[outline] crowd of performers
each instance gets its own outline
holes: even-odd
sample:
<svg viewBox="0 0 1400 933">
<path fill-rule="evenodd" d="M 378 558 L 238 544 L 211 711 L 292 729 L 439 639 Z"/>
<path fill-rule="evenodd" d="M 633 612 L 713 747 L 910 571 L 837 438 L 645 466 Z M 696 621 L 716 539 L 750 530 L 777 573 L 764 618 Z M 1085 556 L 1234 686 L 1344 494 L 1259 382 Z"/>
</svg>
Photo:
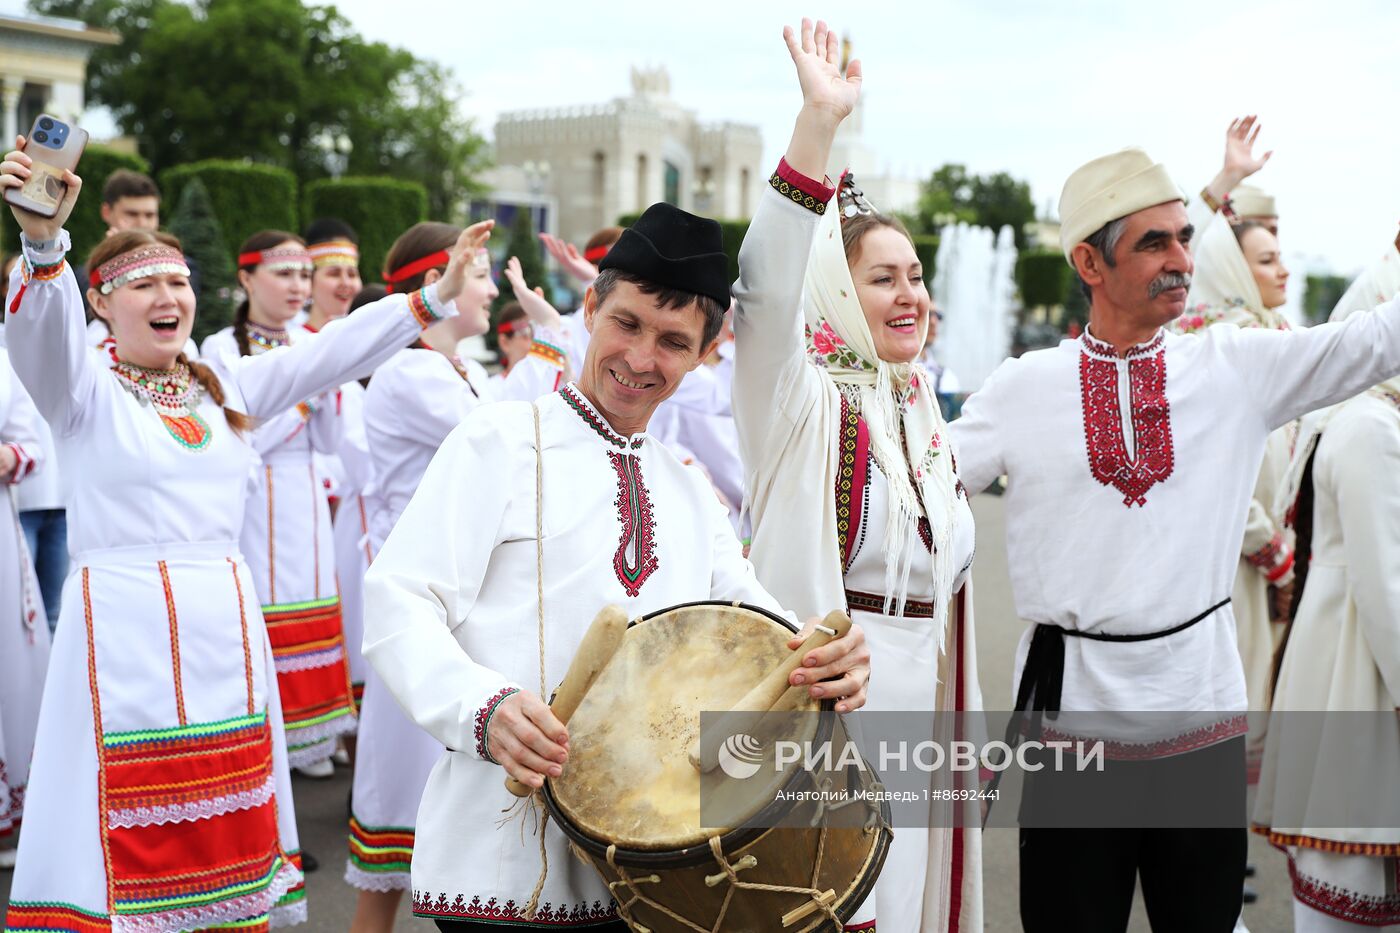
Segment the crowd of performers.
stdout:
<svg viewBox="0 0 1400 933">
<path fill-rule="evenodd" d="M 754 213 L 732 285 L 717 225 L 661 203 L 579 248 L 543 236 L 550 253 L 587 290 L 582 309 L 561 317 L 511 259 L 502 270 L 517 299 L 496 324 L 503 369 L 494 375 L 456 353 L 463 339 L 486 333 L 497 289 L 486 247 L 493 224 L 418 223 L 396 239 L 379 285 L 361 286 L 356 232 L 336 221 L 252 235 L 238 250 L 239 304 L 233 325 L 192 346 L 196 270 L 159 225 L 159 193 L 145 177 L 119 172 L 102 193 L 110 234 L 79 266 L 62 225 L 82 192 L 77 175 L 56 218 L 16 210 L 23 250 L 8 265 L 0 381 L 0 474 L 17 493 L 0 513 L 0 838 L 21 831 L 6 923 L 11 930 L 267 929 L 308 915 L 290 774 L 327 775 L 345 750 L 355 764 L 345 880 L 360 891 L 354 930 L 390 930 L 402 896 L 445 930 L 504 925 L 627 929 L 605 887 L 548 823 L 537 841 L 502 820 L 505 772 L 535 789 L 568 764 L 568 736 L 544 702 L 600 606 L 620 603 L 631 617 L 701 599 L 737 600 L 807 619 L 844 607 L 857 626 L 808 656 L 791 681 L 840 710 L 979 710 L 971 583 L 976 538 L 969 498 L 1004 478 L 1010 577 L 1024 632 L 1016 663 L 1016 708 L 1032 714 L 1133 710 L 1197 713 L 1189 731 L 1109 734 L 1108 765 L 1190 755 L 1244 763 L 1260 790 L 1253 827 L 1288 855 L 1298 930 L 1400 929 L 1400 828 L 1346 830 L 1279 824 L 1273 802 L 1330 794 L 1329 770 L 1350 767 L 1311 748 L 1276 733 L 1247 734 L 1244 710 L 1395 711 L 1400 704 L 1400 255 L 1391 243 L 1320 327 L 1292 329 L 1281 314 L 1287 280 L 1273 198 L 1241 183 L 1261 167 L 1253 118 L 1230 125 L 1222 171 L 1189 205 L 1165 168 L 1136 148 L 1094 159 L 1071 174 L 1060 198 L 1062 248 L 1090 300 L 1090 324 L 1080 337 L 1003 363 L 947 424 L 925 351 L 935 312 L 909 235 L 845 178 L 824 175 L 834 135 L 860 94 L 860 63 L 840 63 L 834 31 L 808 21 L 784 33 L 804 97 L 789 145 Z M 1138 879 L 1154 930 L 1228 931 L 1240 921 L 1245 829 L 1022 829 L 1020 841 L 1020 909 L 1026 930 L 1124 930 Z M 982 930 L 981 842 L 975 801 L 957 818 L 897 829 L 883 874 L 846 929 L 898 932 Z M 1400 724 L 1367 753 L 1377 775 L 1400 770 Z M 31 171 L 22 138 L 0 165 L 0 187 L 20 187 Z M 1395 789 L 1380 780 L 1351 784 L 1362 811 Z"/>
</svg>

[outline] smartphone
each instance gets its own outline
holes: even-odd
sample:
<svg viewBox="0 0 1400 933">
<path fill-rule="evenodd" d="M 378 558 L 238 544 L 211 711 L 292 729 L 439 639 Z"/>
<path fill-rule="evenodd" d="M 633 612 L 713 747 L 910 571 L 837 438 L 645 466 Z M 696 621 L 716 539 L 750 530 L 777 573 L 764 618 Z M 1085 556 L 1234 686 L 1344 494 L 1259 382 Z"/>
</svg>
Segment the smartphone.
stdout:
<svg viewBox="0 0 1400 933">
<path fill-rule="evenodd" d="M 84 130 L 70 125 L 48 114 L 39 114 L 28 135 L 24 152 L 32 158 L 31 176 L 23 187 L 5 189 L 5 202 L 44 217 L 54 217 L 68 189 L 61 179 L 65 170 L 75 170 L 81 155 L 88 141 L 88 133 Z"/>
</svg>

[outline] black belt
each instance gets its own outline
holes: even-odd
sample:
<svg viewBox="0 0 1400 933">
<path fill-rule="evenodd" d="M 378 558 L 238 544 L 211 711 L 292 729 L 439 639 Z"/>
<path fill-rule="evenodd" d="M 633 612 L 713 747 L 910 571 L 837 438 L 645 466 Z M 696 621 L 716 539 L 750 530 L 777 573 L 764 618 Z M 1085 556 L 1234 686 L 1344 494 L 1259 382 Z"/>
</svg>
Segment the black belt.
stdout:
<svg viewBox="0 0 1400 933">
<path fill-rule="evenodd" d="M 1029 719 L 1026 739 L 1037 740 L 1041 734 L 1042 714 L 1053 721 L 1059 715 L 1063 684 L 1065 637 L 1083 638 L 1103 642 L 1138 642 L 1154 640 L 1181 632 L 1199 623 L 1230 603 L 1232 598 L 1227 597 L 1187 621 L 1164 630 L 1128 635 L 1110 634 L 1067 629 L 1047 623 L 1038 623 L 1034 629 L 1019 683 L 1015 708 L 1007 727 L 1004 741 L 1012 750 L 1021 742 L 1021 724 Z M 1006 769 L 1002 769 L 995 773 L 988 790 L 996 789 Z"/>
</svg>

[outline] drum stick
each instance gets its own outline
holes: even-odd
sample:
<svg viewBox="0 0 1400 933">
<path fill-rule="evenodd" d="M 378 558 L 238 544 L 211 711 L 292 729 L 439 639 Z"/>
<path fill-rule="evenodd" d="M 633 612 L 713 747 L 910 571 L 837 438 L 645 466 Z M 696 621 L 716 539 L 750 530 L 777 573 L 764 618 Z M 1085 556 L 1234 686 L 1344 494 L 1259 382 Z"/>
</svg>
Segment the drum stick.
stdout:
<svg viewBox="0 0 1400 933">
<path fill-rule="evenodd" d="M 599 612 L 587 631 L 563 680 L 555 693 L 550 709 L 561 723 L 567 724 L 598 676 L 616 652 L 626 632 L 628 620 L 622 609 L 615 605 L 609 605 Z M 517 797 L 528 797 L 534 789 L 509 775 L 506 780 L 506 788 Z"/>
<path fill-rule="evenodd" d="M 831 611 L 791 655 L 770 671 L 712 727 L 721 735 L 736 731 L 743 722 L 745 713 L 771 711 L 790 689 L 799 689 L 789 683 L 790 675 L 801 666 L 802 660 L 807 653 L 847 634 L 852 624 L 848 615 L 840 611 Z M 706 773 L 717 767 L 719 746 L 716 742 L 709 755 L 702 755 L 698 737 L 691 749 L 690 762 L 701 771 Z"/>
</svg>

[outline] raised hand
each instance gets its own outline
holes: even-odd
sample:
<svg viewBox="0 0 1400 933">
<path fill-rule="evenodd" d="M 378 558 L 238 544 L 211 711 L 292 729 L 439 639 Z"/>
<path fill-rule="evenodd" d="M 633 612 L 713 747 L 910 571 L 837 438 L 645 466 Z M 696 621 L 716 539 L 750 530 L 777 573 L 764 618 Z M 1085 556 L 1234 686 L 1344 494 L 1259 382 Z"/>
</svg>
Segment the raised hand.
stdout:
<svg viewBox="0 0 1400 933">
<path fill-rule="evenodd" d="M 71 214 L 82 185 L 81 177 L 66 169 L 62 179 L 67 188 L 66 193 L 54 217 L 47 218 L 11 204 L 11 210 L 25 236 L 32 241 L 44 241 L 56 238 Z M 15 149 L 5 154 L 0 166 L 0 190 L 17 189 L 23 187 L 32 174 L 32 159 L 24 151 L 28 141 L 21 135 L 16 137 Z"/>
<path fill-rule="evenodd" d="M 539 233 L 539 238 L 546 249 L 566 272 L 586 286 L 591 285 L 599 273 L 598 268 L 582 256 L 573 244 L 547 233 Z"/>
<path fill-rule="evenodd" d="M 495 224 L 495 220 L 485 220 L 472 225 L 465 229 L 449 252 L 450 260 L 438 284 L 438 297 L 443 301 L 451 301 L 460 293 L 465 285 L 467 271 L 476 260 L 477 255 L 485 246 Z"/>
<path fill-rule="evenodd" d="M 845 76 L 840 71 L 840 42 L 834 30 L 829 29 L 824 20 L 818 20 L 814 25 L 810 19 L 803 18 L 798 34 L 789 26 L 784 27 L 783 35 L 796 68 L 804 99 L 804 106 L 828 112 L 839 121 L 851 113 L 859 96 L 862 79 L 862 71 L 860 61 L 850 61 Z"/>
<path fill-rule="evenodd" d="M 1227 129 L 1225 152 L 1221 174 L 1233 180 L 1232 188 L 1264 167 L 1273 154 L 1272 150 L 1264 152 L 1262 156 L 1255 158 L 1253 150 L 1262 126 L 1258 121 L 1256 115 L 1250 115 L 1232 121 Z"/>
<path fill-rule="evenodd" d="M 555 329 L 559 327 L 561 317 L 558 311 L 545 299 L 542 288 L 537 287 L 532 290 L 524 280 L 522 267 L 518 258 L 513 256 L 506 263 L 503 273 L 510 283 L 516 298 L 532 323 L 540 327 Z"/>
</svg>

